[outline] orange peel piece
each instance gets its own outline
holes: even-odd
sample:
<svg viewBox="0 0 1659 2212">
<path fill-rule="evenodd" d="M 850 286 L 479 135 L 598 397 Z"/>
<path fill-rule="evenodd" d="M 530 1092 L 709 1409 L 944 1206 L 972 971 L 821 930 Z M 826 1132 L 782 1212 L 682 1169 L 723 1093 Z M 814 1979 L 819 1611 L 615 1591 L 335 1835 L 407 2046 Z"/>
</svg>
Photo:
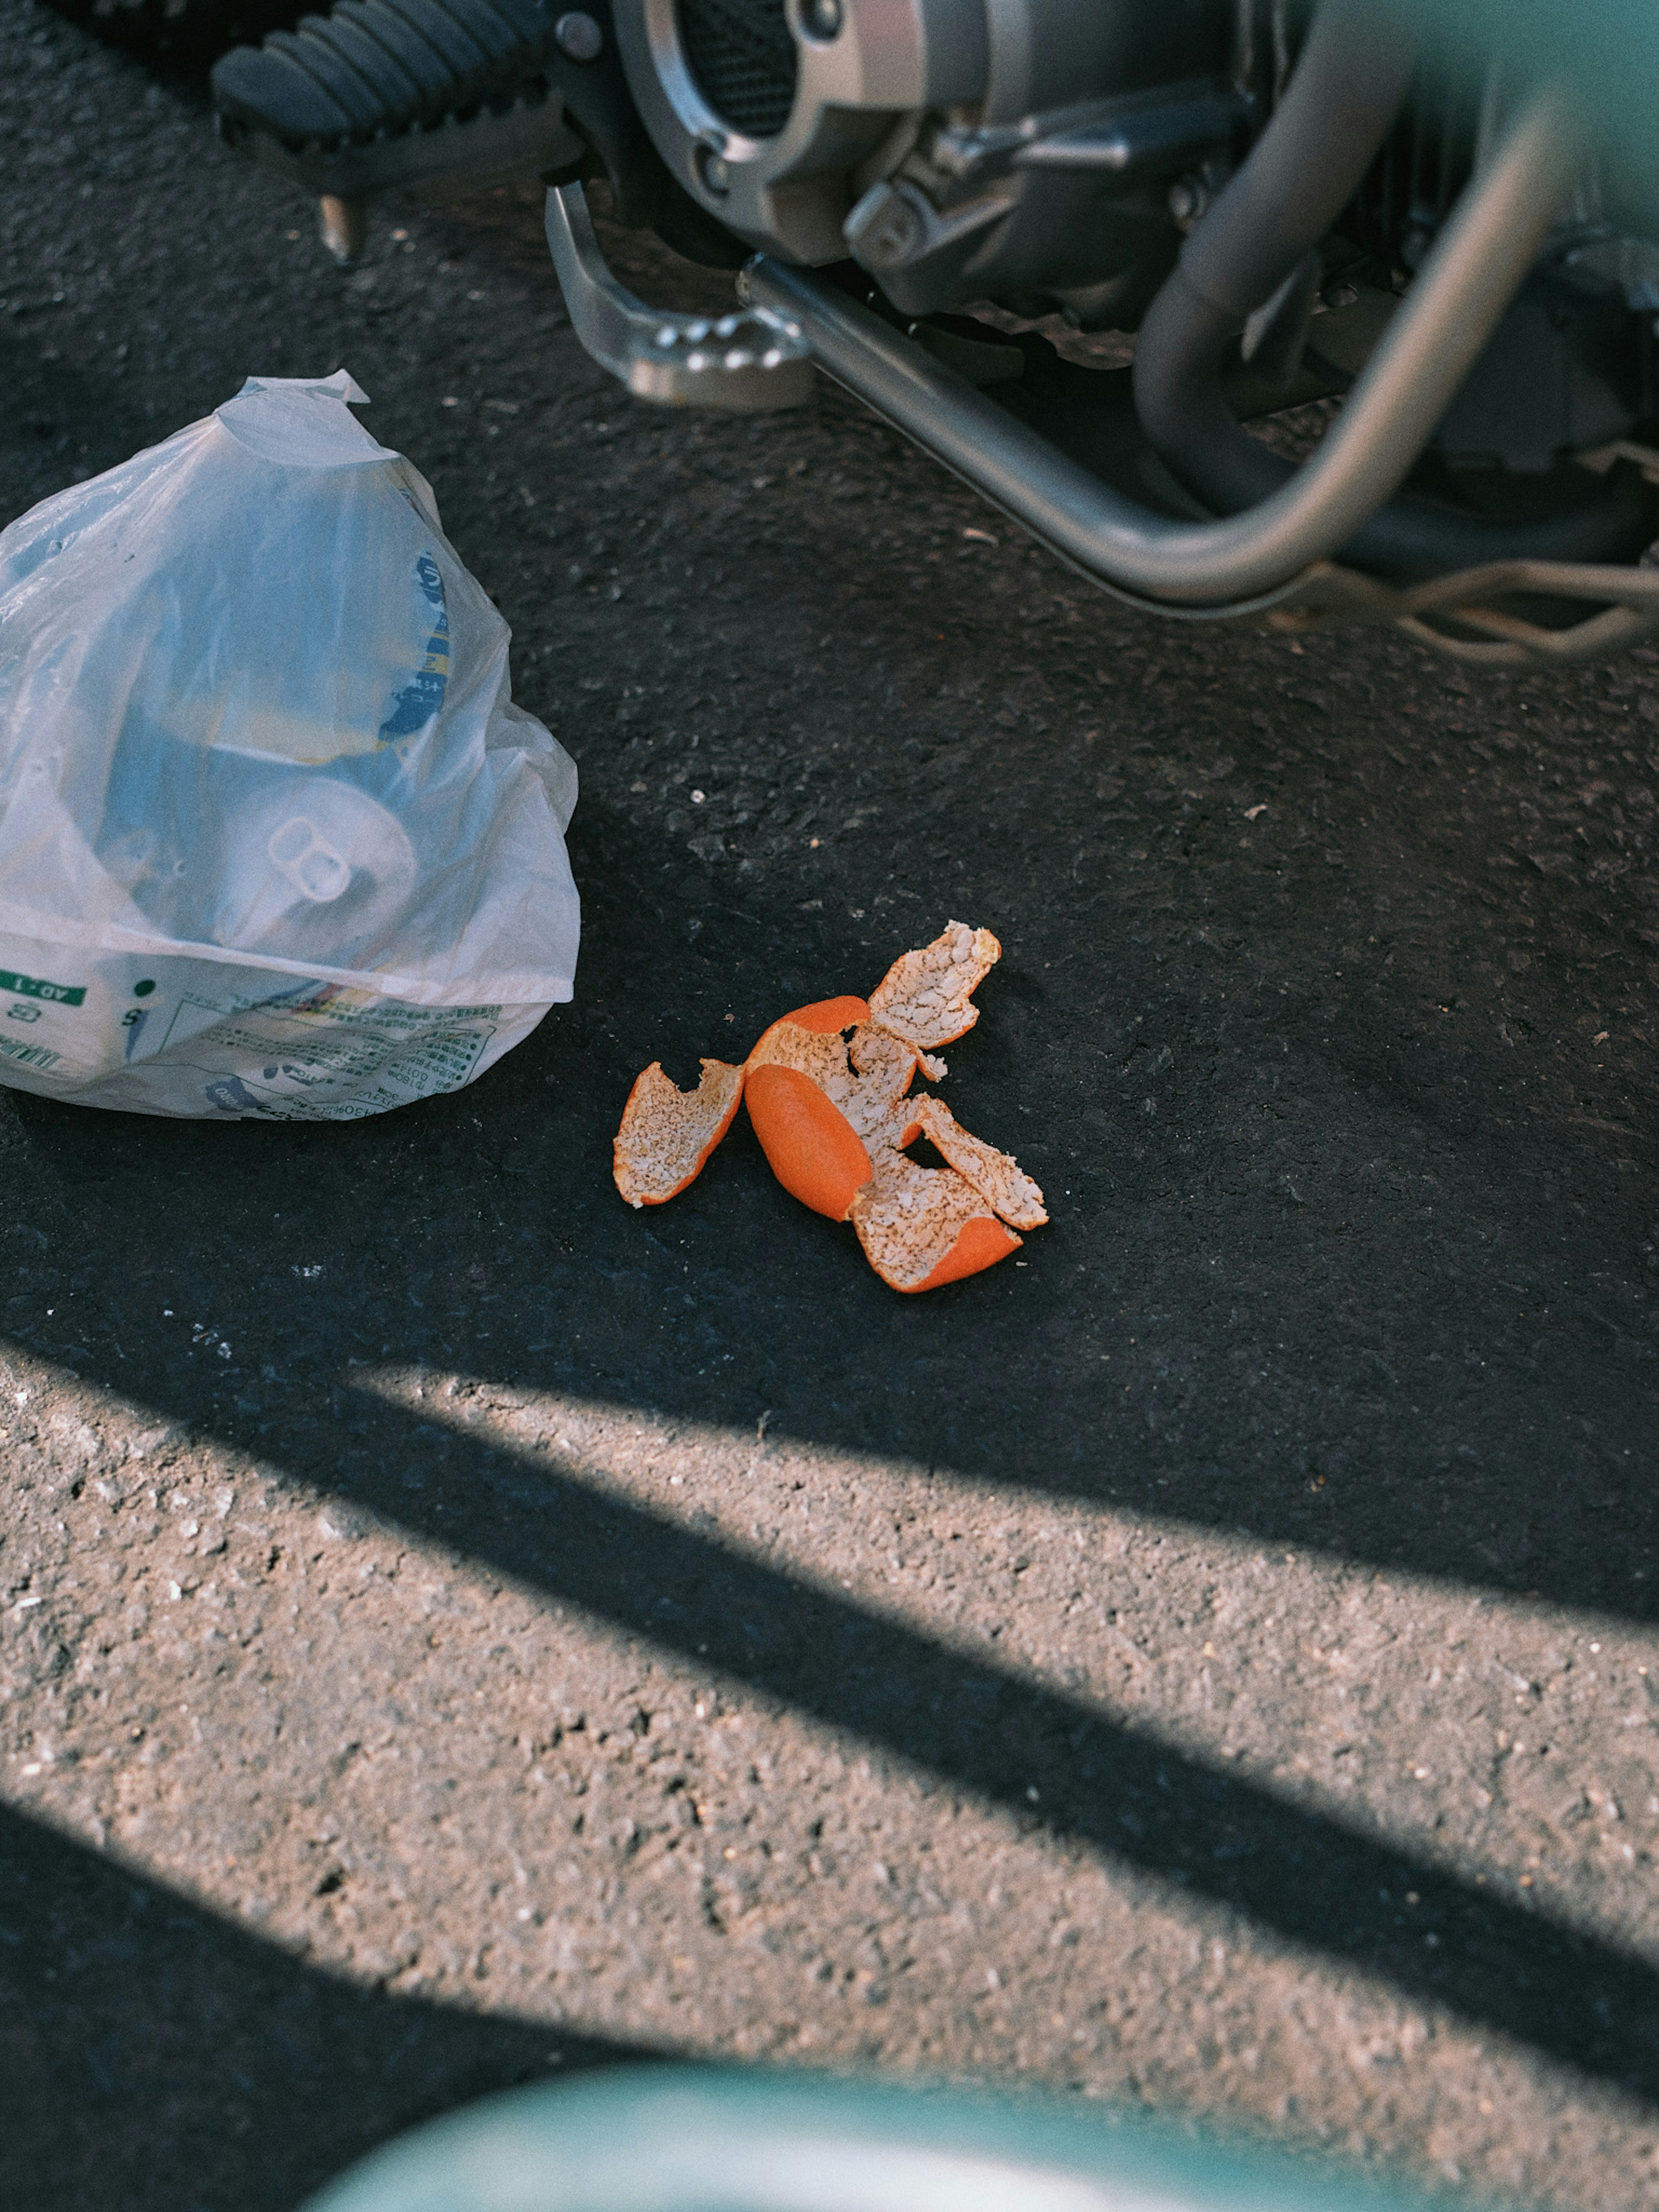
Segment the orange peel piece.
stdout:
<svg viewBox="0 0 1659 2212">
<path fill-rule="evenodd" d="M 697 1090 L 682 1092 L 655 1061 L 639 1076 L 630 1091 L 613 1146 L 613 1178 L 623 1198 L 634 1207 L 665 1203 L 693 1182 L 731 1127 L 744 1088 L 744 1069 L 704 1057 Z"/>
<path fill-rule="evenodd" d="M 979 1009 L 971 1003 L 971 994 L 1001 955 L 1001 945 L 991 932 L 952 921 L 931 945 L 900 957 L 872 994 L 869 1003 L 872 1021 L 924 1054 L 964 1035 L 979 1020 Z M 926 1067 L 936 1081 L 945 1071 L 936 1064 Z"/>
<path fill-rule="evenodd" d="M 849 995 L 816 1002 L 776 1019 L 764 1030 L 748 1057 L 747 1067 L 773 1063 L 798 1066 L 817 1080 L 821 1071 L 833 1071 L 846 1062 L 842 1033 L 870 1021 L 870 1010 L 866 1001 Z"/>
<path fill-rule="evenodd" d="M 633 1206 L 665 1203 L 696 1177 L 745 1097 L 757 1137 L 776 1177 L 798 1200 L 835 1220 L 851 1220 L 871 1265 L 889 1285 L 906 1294 L 937 1288 L 987 1268 L 1019 1248 L 1018 1231 L 1047 1222 L 1042 1190 L 1013 1158 L 963 1130 L 940 1099 L 908 1095 L 918 1066 L 935 1083 L 947 1072 L 930 1049 L 963 1036 L 980 1018 L 971 995 L 1002 953 L 993 933 L 952 921 L 933 942 L 896 960 L 867 1000 L 848 994 L 802 1006 L 769 1024 L 741 1068 L 706 1058 L 696 1092 L 681 1093 L 655 1062 L 635 1083 L 615 1144 L 615 1181 Z M 904 1153 L 925 1133 L 946 1164 L 926 1169 Z"/>
<path fill-rule="evenodd" d="M 874 1170 L 870 1153 L 848 1120 L 809 1075 L 790 1066 L 767 1063 L 751 1071 L 744 1086 L 749 1116 L 773 1172 L 787 1192 L 808 1206 L 837 1222 L 847 1219 L 860 1189 L 871 1180 Z"/>
<path fill-rule="evenodd" d="M 910 1046 L 869 1023 L 866 1002 L 848 998 L 824 1001 L 773 1023 L 761 1036 L 745 1064 L 750 1079 L 767 1066 L 792 1069 L 817 1086 L 863 1142 L 874 1149 L 890 1149 L 899 1140 L 893 1117 L 914 1076 L 918 1056 Z M 851 1051 L 844 1034 L 852 1030 Z"/>
<path fill-rule="evenodd" d="M 861 1138 L 875 1152 L 900 1149 L 915 1135 L 915 1103 L 907 1097 L 919 1061 L 915 1050 L 894 1035 L 872 1024 L 854 1029 L 848 1054 L 854 1076 L 842 1111 Z"/>
<path fill-rule="evenodd" d="M 997 1219 L 984 1199 L 954 1169 L 930 1170 L 896 1156 L 882 1160 L 874 1176 L 854 1200 L 850 1216 L 870 1265 L 891 1288 L 908 1294 L 933 1289 L 985 1269 L 1018 1249 L 1024 1240 Z"/>
<path fill-rule="evenodd" d="M 867 1001 L 849 994 L 812 1003 L 780 1018 L 780 1022 L 815 1032 L 842 1032 L 870 1021 L 871 1011 Z"/>
<path fill-rule="evenodd" d="M 766 1065 L 794 1069 L 818 1085 L 838 1106 L 851 1090 L 852 1079 L 844 1038 L 840 1027 L 812 1028 L 787 1017 L 772 1024 L 757 1041 L 744 1066 L 750 1076 Z"/>
<path fill-rule="evenodd" d="M 1014 1158 L 963 1130 L 943 1100 L 926 1095 L 915 1103 L 911 1117 L 919 1133 L 926 1135 L 945 1162 L 968 1182 L 1003 1220 L 1017 1229 L 1029 1230 L 1045 1225 L 1048 1219 L 1040 1187 L 1019 1168 Z"/>
</svg>

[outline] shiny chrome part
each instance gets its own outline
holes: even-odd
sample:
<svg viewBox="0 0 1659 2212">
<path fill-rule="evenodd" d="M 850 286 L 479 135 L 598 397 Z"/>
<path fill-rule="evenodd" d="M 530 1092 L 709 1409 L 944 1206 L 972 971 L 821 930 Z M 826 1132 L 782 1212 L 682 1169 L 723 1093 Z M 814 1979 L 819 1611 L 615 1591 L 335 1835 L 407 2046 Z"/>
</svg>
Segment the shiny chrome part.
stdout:
<svg viewBox="0 0 1659 2212">
<path fill-rule="evenodd" d="M 604 49 L 604 32 L 599 22 L 591 14 L 577 10 L 565 13 L 557 19 L 554 27 L 554 37 L 560 52 L 572 61 L 585 64 L 596 60 Z"/>
<path fill-rule="evenodd" d="M 323 245 L 336 262 L 345 267 L 360 260 L 367 240 L 368 206 L 365 199 L 323 194 L 319 200 L 319 233 Z"/>
<path fill-rule="evenodd" d="M 612 0 L 616 45 L 643 124 L 673 176 L 718 222 L 762 252 L 813 266 L 843 259 L 850 242 L 900 311 L 919 315 L 1038 287 L 1070 312 L 1135 316 L 1162 280 L 1180 240 L 1163 208 L 1163 189 L 1182 168 L 1225 167 L 1261 106 L 1263 87 L 1236 82 L 1231 9 L 1219 0 L 1158 0 L 1155 6 L 1060 0 Z"/>
<path fill-rule="evenodd" d="M 1491 563 L 1423 583 L 1398 588 L 1332 563 L 1319 563 L 1306 573 L 1293 597 L 1268 611 L 1266 624 L 1274 630 L 1296 634 L 1320 629 L 1390 623 L 1441 653 L 1466 663 L 1495 668 L 1556 666 L 1608 657 L 1659 629 L 1659 569 L 1526 560 Z M 1582 618 L 1552 628 L 1522 610 L 1542 600 L 1583 605 Z M 1648 453 L 1649 465 L 1659 465 L 1659 453 Z"/>
<path fill-rule="evenodd" d="M 1249 112 L 1248 103 L 1235 92 L 1201 83 L 1171 88 L 1154 97 L 1099 101 L 1026 117 L 1012 125 L 950 125 L 935 133 L 928 155 L 934 167 L 955 179 L 965 180 L 1021 167 L 1103 172 L 1123 179 L 1191 159 L 1218 145 L 1225 146 Z"/>
<path fill-rule="evenodd" d="M 705 16 L 711 32 L 720 15 L 705 0 L 619 0 L 612 19 L 629 86 L 651 137 L 678 181 L 724 224 L 752 246 L 816 264 L 845 257 L 842 226 L 858 190 L 907 115 L 983 98 L 988 65 L 982 0 L 884 0 L 878 7 L 844 0 L 834 9 L 806 0 L 751 0 L 757 26 L 793 44 L 793 76 L 777 83 L 773 99 L 737 100 L 707 62 L 701 80 L 694 59 Z"/>
<path fill-rule="evenodd" d="M 1012 124 L 925 124 L 902 172 L 872 183 L 847 215 L 843 231 L 849 251 L 902 311 L 921 313 L 991 296 L 1036 274 L 1073 307 L 1078 290 L 1112 273 L 1110 206 L 1124 209 L 1139 187 L 1193 162 L 1225 156 L 1249 114 L 1248 104 L 1229 87 L 1200 82 L 1167 86 L 1158 93 L 1083 102 L 1024 115 Z M 1148 243 L 1143 209 L 1137 239 L 1141 248 Z"/>
<path fill-rule="evenodd" d="M 806 272 L 759 257 L 745 270 L 744 297 L 795 319 L 821 367 L 1065 560 L 1117 594 L 1172 610 L 1219 615 L 1253 611 L 1292 597 L 1308 565 L 1325 559 L 1399 487 L 1534 261 L 1575 170 L 1578 136 L 1564 99 L 1544 90 L 1510 124 L 1488 166 L 1468 188 L 1322 446 L 1285 488 L 1243 515 L 1198 524 L 1157 514 L 1112 489 L 871 313 Z"/>
<path fill-rule="evenodd" d="M 660 404 L 749 414 L 802 404 L 812 387 L 812 357 L 799 328 L 788 311 L 751 304 L 719 319 L 690 316 L 648 307 L 624 289 L 610 271 L 593 229 L 580 184 L 549 190 L 546 205 L 546 234 L 573 327 L 588 353 L 638 397 Z"/>
</svg>

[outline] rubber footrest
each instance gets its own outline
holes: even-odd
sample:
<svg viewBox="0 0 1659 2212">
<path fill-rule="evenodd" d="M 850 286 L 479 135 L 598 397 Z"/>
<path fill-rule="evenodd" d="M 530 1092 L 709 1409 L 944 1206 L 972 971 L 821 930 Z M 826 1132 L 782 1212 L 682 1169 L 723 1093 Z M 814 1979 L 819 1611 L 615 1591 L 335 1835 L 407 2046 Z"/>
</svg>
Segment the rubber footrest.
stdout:
<svg viewBox="0 0 1659 2212">
<path fill-rule="evenodd" d="M 223 131 L 231 138 L 252 131 L 290 149 L 357 145 L 437 125 L 511 97 L 540 72 L 552 48 L 554 15 L 542 0 L 342 0 L 329 16 L 306 16 L 295 32 L 276 32 L 260 48 L 239 47 L 221 59 L 212 72 L 213 94 Z"/>
</svg>

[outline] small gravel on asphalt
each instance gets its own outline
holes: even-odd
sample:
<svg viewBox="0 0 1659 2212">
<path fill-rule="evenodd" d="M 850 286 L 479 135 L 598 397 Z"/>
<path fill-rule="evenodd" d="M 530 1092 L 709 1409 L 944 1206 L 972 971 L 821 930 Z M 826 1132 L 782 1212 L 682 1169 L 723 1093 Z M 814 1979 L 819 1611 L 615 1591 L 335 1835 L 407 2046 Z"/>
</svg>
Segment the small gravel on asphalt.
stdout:
<svg viewBox="0 0 1659 2212">
<path fill-rule="evenodd" d="M 21 2212 L 276 2212 L 397 2127 L 505 2083 L 663 2053 L 1030 2083 L 1213 2116 L 1469 2193 L 1601 2212 L 1659 2203 L 1655 1379 L 1659 660 L 1518 679 L 1466 676 L 1386 633 L 1286 641 L 1146 620 L 1088 592 L 837 392 L 797 415 L 738 422 L 653 412 L 627 399 L 573 341 L 526 192 L 377 208 L 361 270 L 326 263 L 306 202 L 216 147 L 197 81 L 160 77 L 21 0 L 1 5 L 0 520 L 206 412 L 252 374 L 351 370 L 374 397 L 368 422 L 432 478 L 453 539 L 514 625 L 515 689 L 578 757 L 584 786 L 571 843 L 587 916 L 578 995 L 476 1088 L 348 1127 L 163 1124 L 0 1094 L 8 1282 L 0 1357 L 0 2046 L 9 2204 Z M 617 1200 L 608 1146 L 637 1070 L 739 1055 L 780 1008 L 872 984 L 952 915 L 994 928 L 1007 949 L 950 1065 L 952 1108 L 1043 1184 L 1054 1224 L 1009 1267 L 921 1301 L 896 1300 L 839 1230 L 784 1196 L 742 1122 L 694 1189 L 649 1216 Z M 628 280 L 666 304 L 714 305 L 726 283 L 607 229 Z"/>
</svg>

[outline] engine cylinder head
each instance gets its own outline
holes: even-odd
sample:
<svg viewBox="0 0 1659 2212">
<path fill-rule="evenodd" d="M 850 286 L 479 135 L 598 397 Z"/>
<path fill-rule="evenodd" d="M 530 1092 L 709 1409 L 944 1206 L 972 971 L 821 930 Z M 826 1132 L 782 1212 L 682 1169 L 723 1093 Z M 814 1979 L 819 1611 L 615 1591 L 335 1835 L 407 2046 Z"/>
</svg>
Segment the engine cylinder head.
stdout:
<svg viewBox="0 0 1659 2212">
<path fill-rule="evenodd" d="M 1032 241 L 1056 231 L 1091 232 L 1095 203 L 1127 180 L 1113 167 L 1139 167 L 1146 102 L 1173 87 L 1152 122 L 1200 120 L 1195 143 L 1168 150 L 1191 157 L 1236 132 L 1233 14 L 1224 0 L 1167 0 L 1157 9 L 1109 0 L 1080 9 L 1076 0 L 614 0 L 617 41 L 630 88 L 656 147 L 684 190 L 744 241 L 788 260 L 820 264 L 846 258 L 848 216 L 860 206 L 860 233 L 870 231 L 868 194 L 904 169 L 908 190 L 930 209 L 928 238 L 943 224 L 952 264 L 975 256 L 956 239 L 981 233 L 1020 204 L 1014 259 L 1046 258 Z M 1073 143 L 1103 101 L 1133 110 L 1098 144 Z M 1169 220 L 1159 197 L 1134 218 L 1132 253 Z M 988 183 L 993 195 L 964 225 L 957 212 Z M 956 140 L 974 142 L 961 175 L 951 171 Z M 1075 249 L 1048 273 L 1078 280 Z M 930 301 L 943 280 L 931 274 L 911 287 Z M 944 167 L 934 176 L 930 149 L 939 140 Z M 1016 155 L 1029 172 L 1011 180 L 1006 172 Z M 1084 276 L 1101 275 L 1085 250 Z"/>
<path fill-rule="evenodd" d="M 984 0 L 617 0 L 614 21 L 630 88 L 656 145 L 678 183 L 744 241 L 792 260 L 820 264 L 846 257 L 842 225 L 854 201 L 880 168 L 882 151 L 902 135 L 907 117 L 984 99 L 988 48 Z"/>
</svg>

